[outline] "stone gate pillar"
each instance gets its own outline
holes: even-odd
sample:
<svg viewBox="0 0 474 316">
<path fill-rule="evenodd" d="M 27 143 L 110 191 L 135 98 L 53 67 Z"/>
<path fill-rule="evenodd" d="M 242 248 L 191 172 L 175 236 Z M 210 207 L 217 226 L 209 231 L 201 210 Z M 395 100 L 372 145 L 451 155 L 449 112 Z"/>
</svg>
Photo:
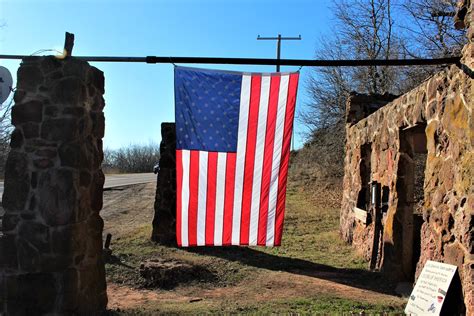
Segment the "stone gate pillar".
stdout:
<svg viewBox="0 0 474 316">
<path fill-rule="evenodd" d="M 11 150 L 6 165 L 3 201 L 5 212 L 0 243 L 0 314 L 14 315 L 53 314 L 95 314 L 106 309 L 107 300 L 104 267 L 101 255 L 103 221 L 98 213 L 102 207 L 102 193 L 104 177 L 100 167 L 103 158 L 102 141 L 104 134 L 104 78 L 103 73 L 86 62 L 71 58 L 60 60 L 50 56 L 25 58 L 18 71 L 17 89 L 14 96 L 15 104 L 12 110 L 12 122 L 15 128 L 11 137 Z"/>
<path fill-rule="evenodd" d="M 162 139 L 160 146 L 160 159 L 159 163 L 160 169 L 158 175 L 155 202 L 154 206 L 155 212 L 153 224 L 152 240 L 161 244 L 176 245 L 176 152 L 176 138 L 175 123 L 162 123 L 161 127 Z"/>
</svg>

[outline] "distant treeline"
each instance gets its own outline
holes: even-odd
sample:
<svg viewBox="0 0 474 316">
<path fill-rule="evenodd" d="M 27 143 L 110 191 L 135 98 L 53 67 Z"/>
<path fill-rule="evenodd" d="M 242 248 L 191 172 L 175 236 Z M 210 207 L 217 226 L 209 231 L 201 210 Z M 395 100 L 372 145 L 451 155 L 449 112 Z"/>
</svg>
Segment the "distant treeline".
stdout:
<svg viewBox="0 0 474 316">
<path fill-rule="evenodd" d="M 139 145 L 133 144 L 116 150 L 106 149 L 104 151 L 103 171 L 106 173 L 134 173 L 153 172 L 153 166 L 159 162 L 159 145 L 154 143 L 146 145 Z"/>
</svg>

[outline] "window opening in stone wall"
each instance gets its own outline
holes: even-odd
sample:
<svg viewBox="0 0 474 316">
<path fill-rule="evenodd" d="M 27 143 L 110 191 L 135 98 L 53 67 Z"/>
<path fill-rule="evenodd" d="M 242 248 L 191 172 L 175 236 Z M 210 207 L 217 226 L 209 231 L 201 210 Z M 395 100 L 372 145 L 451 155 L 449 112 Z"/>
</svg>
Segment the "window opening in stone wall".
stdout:
<svg viewBox="0 0 474 316">
<path fill-rule="evenodd" d="M 358 195 L 357 203 L 357 207 L 364 210 L 368 211 L 370 206 L 370 197 L 371 167 L 371 143 L 362 145 L 361 150 L 361 159 L 359 167 L 360 171 L 361 183 L 361 188 Z"/>
</svg>

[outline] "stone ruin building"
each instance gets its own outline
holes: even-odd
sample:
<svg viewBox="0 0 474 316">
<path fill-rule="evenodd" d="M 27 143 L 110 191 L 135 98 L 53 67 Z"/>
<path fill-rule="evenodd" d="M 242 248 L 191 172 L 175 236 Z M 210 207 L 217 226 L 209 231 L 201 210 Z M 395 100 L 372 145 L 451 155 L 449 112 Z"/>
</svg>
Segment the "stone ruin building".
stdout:
<svg viewBox="0 0 474 316">
<path fill-rule="evenodd" d="M 390 95 L 367 96 L 353 93 L 348 102 L 346 112 L 346 147 L 343 197 L 340 222 L 340 231 L 344 240 L 354 245 L 370 263 L 370 269 L 380 270 L 393 280 L 413 282 L 420 273 L 427 259 L 456 265 L 458 269 L 450 291 L 454 297 L 454 310 L 474 315 L 474 87 L 473 83 L 474 55 L 473 37 L 474 25 L 468 31 L 468 43 L 463 50 L 461 65 L 454 65 L 440 72 L 406 94 L 397 98 Z M 472 10 L 465 17 L 459 24 L 469 26 Z M 465 0 L 463 10 L 464 14 L 470 4 Z"/>
</svg>

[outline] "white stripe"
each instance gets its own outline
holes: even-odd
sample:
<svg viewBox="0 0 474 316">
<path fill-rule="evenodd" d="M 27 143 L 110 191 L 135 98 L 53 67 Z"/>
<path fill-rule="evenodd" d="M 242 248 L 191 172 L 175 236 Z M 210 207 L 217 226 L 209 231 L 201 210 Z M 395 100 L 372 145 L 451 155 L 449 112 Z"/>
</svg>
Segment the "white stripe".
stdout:
<svg viewBox="0 0 474 316">
<path fill-rule="evenodd" d="M 279 175 L 282 147 L 287 100 L 289 80 L 289 75 L 285 75 L 281 77 L 280 85 L 275 132 L 275 136 L 272 166 L 272 171 L 270 183 L 268 214 L 267 227 L 266 242 L 266 246 L 274 246 L 274 240 L 277 198 L 278 193 Z"/>
<path fill-rule="evenodd" d="M 270 92 L 270 88 L 271 76 L 262 76 L 261 89 L 261 94 L 259 108 L 257 133 L 256 138 L 256 142 L 255 157 L 252 192 L 252 197 L 250 215 L 249 245 L 257 245 L 258 234 L 259 214 L 260 204 L 261 186 L 265 141 L 267 122 L 267 116 L 269 104 Z"/>
<path fill-rule="evenodd" d="M 217 166 L 216 189 L 216 200 L 215 213 L 214 246 L 221 246 L 223 239 L 223 231 L 224 211 L 225 189 L 226 164 L 227 154 L 219 151 L 217 159 Z"/>
<path fill-rule="evenodd" d="M 207 183 L 208 175 L 207 177 L 208 161 L 208 151 L 199 151 L 199 164 L 198 197 L 197 225 L 197 246 L 205 246 L 206 219 L 206 211 L 207 189 Z"/>
<path fill-rule="evenodd" d="M 189 182 L 190 160 L 190 150 L 182 150 L 182 168 L 183 172 L 181 202 L 181 234 L 182 246 L 185 247 L 189 246 L 188 233 L 188 222 L 189 200 Z"/>
<path fill-rule="evenodd" d="M 248 123 L 248 119 L 250 103 L 251 83 L 251 76 L 245 75 L 242 78 L 239 120 L 236 160 L 235 188 L 234 193 L 233 219 L 232 228 L 232 245 L 240 245 L 240 226 L 241 222 L 242 200 L 244 174 L 246 147 Z"/>
</svg>

